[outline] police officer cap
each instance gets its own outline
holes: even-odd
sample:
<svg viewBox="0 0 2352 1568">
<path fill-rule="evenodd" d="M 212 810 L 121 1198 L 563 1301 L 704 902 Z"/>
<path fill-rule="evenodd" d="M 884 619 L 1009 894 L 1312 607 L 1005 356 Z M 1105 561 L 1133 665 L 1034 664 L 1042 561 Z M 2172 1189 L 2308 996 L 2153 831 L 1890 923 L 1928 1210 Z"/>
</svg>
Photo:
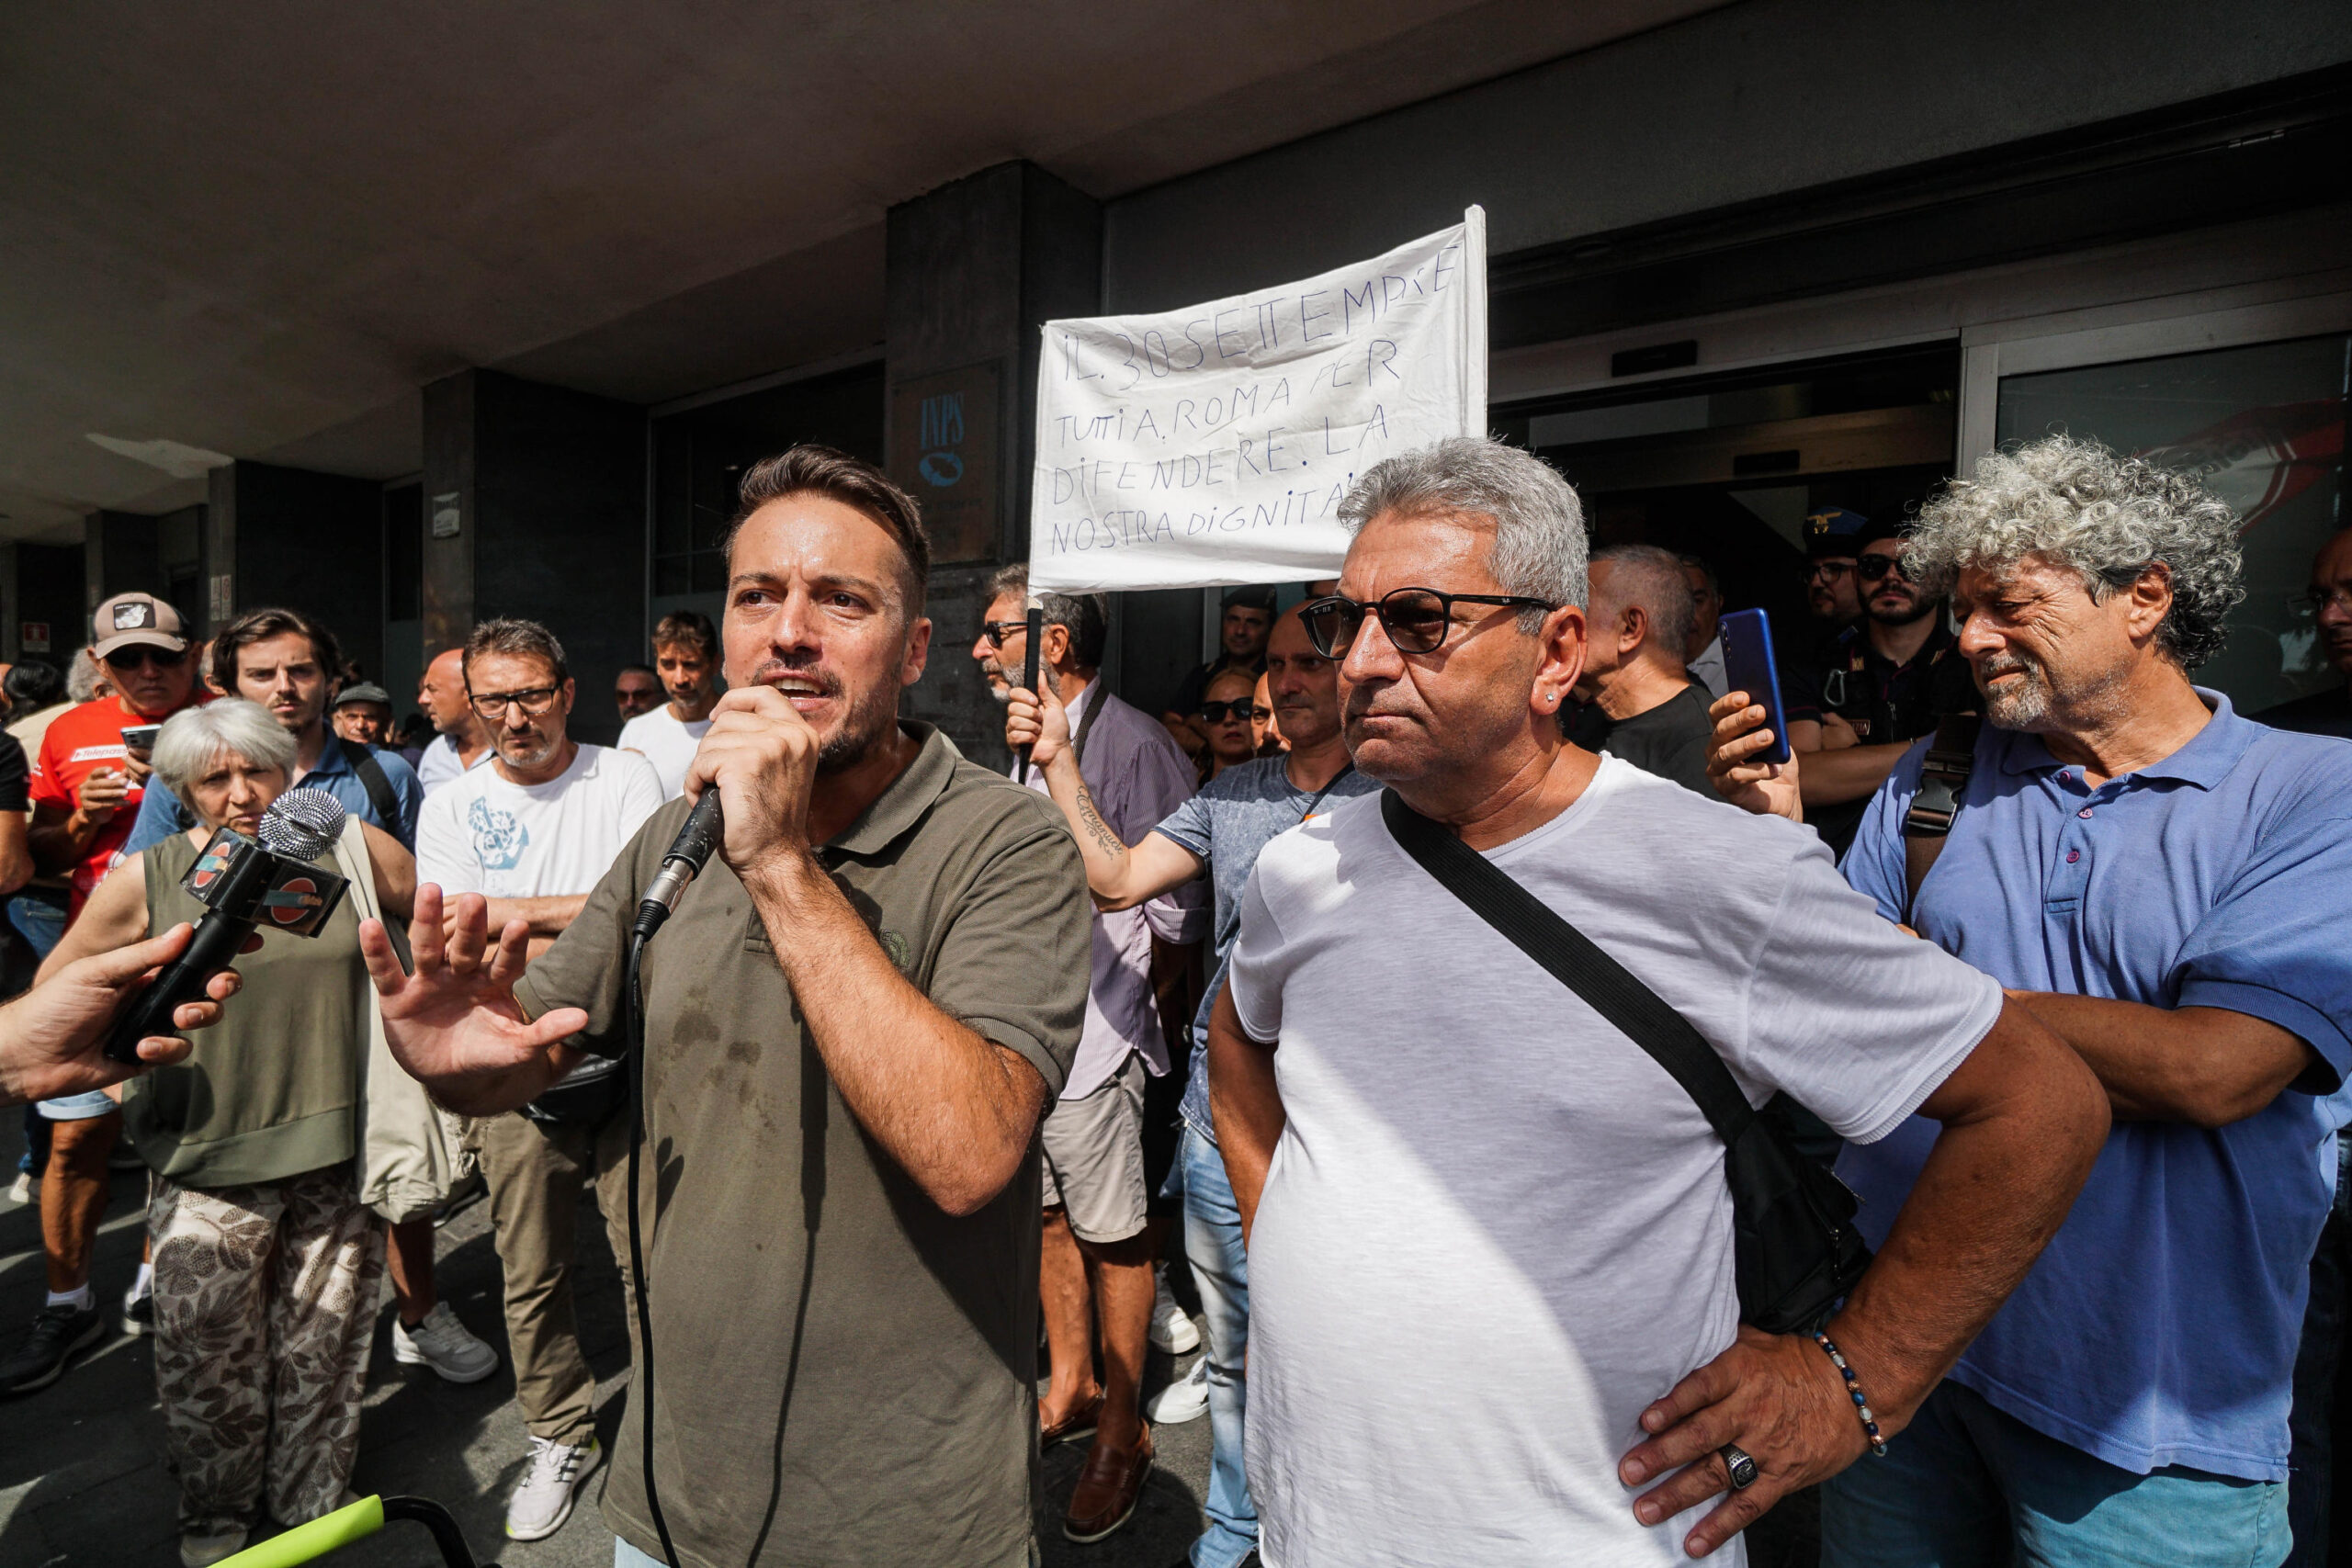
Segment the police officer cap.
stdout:
<svg viewBox="0 0 2352 1568">
<path fill-rule="evenodd" d="M 1863 532 L 1871 526 L 1870 519 L 1860 513 L 1844 508 L 1832 507 L 1809 514 L 1805 520 L 1806 552 L 1810 558 L 1855 555 L 1859 550 Z"/>
</svg>

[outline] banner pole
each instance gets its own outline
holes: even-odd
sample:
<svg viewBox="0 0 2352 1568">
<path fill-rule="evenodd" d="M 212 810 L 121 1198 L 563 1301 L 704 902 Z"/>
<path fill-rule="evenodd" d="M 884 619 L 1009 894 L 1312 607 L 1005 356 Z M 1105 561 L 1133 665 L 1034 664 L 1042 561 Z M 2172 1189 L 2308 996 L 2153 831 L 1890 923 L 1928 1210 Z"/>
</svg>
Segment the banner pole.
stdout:
<svg viewBox="0 0 2352 1568">
<path fill-rule="evenodd" d="M 1032 593 L 1029 597 L 1026 611 L 1026 632 L 1023 671 L 1023 688 L 1035 696 L 1039 692 L 1040 659 L 1043 626 L 1043 611 L 1037 597 Z M 1018 748 L 1022 782 L 1025 786 L 1030 781 L 1032 747 L 1025 744 Z M 1042 719 L 1042 696 L 1038 699 Z"/>
</svg>

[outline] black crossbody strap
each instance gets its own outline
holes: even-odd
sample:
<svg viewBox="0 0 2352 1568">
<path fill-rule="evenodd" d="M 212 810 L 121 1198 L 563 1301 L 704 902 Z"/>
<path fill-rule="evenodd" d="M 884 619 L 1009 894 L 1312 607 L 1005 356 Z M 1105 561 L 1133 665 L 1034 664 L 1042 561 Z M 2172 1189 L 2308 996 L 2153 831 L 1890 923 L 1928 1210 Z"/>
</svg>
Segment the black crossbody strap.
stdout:
<svg viewBox="0 0 2352 1568">
<path fill-rule="evenodd" d="M 1392 790 L 1384 790 L 1381 802 L 1383 819 L 1400 847 L 1439 883 L 1653 1057 L 1696 1103 L 1727 1147 L 1736 1143 L 1758 1115 L 1716 1051 L 1682 1015 L 1557 913 L 1443 827 L 1412 809 Z"/>
<path fill-rule="evenodd" d="M 401 818 L 400 802 L 388 775 L 369 748 L 337 737 L 337 743 L 360 782 L 385 830 L 397 832 Z"/>
</svg>

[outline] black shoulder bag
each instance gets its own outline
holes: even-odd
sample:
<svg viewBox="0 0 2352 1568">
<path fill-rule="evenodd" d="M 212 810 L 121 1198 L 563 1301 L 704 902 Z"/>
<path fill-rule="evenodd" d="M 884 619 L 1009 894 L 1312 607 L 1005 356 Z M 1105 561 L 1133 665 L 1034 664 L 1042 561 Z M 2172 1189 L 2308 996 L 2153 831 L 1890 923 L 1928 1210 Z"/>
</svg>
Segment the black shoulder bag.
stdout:
<svg viewBox="0 0 2352 1568">
<path fill-rule="evenodd" d="M 400 802 L 387 774 L 369 747 L 337 737 L 337 744 L 360 782 L 380 825 L 388 831 L 395 830 L 401 819 Z"/>
<path fill-rule="evenodd" d="M 1382 817 L 1396 841 L 1435 880 L 1652 1056 L 1690 1095 L 1725 1145 L 1725 1172 L 1733 1201 L 1736 1289 L 1743 1320 L 1770 1334 L 1810 1332 L 1825 1321 L 1870 1265 L 1871 1254 L 1852 1222 L 1859 1201 L 1832 1173 L 1797 1152 L 1779 1127 L 1751 1106 L 1716 1052 L 1686 1019 L 1577 930 L 1445 828 L 1415 811 L 1392 790 L 1382 793 Z"/>
</svg>

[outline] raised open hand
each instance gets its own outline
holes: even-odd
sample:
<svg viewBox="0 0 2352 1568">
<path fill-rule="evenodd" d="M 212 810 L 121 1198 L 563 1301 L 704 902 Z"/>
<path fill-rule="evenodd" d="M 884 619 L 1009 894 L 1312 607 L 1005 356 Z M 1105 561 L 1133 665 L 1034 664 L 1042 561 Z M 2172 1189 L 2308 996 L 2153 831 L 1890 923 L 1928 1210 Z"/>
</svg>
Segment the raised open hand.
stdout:
<svg viewBox="0 0 2352 1568">
<path fill-rule="evenodd" d="M 588 1015 L 577 1008 L 554 1009 L 536 1021 L 525 1021 L 512 992 L 525 965 L 529 928 L 524 920 L 510 921 L 493 942 L 487 932 L 487 903 L 479 894 L 460 894 L 445 934 L 442 890 L 430 882 L 418 887 L 409 932 L 415 972 L 404 974 L 382 923 L 370 919 L 360 924 L 361 949 L 376 987 L 390 1050 L 397 1060 L 444 1104 L 465 1114 L 483 1115 L 517 1108 L 534 1099 L 555 1077 L 547 1048 L 585 1028 Z"/>
</svg>

